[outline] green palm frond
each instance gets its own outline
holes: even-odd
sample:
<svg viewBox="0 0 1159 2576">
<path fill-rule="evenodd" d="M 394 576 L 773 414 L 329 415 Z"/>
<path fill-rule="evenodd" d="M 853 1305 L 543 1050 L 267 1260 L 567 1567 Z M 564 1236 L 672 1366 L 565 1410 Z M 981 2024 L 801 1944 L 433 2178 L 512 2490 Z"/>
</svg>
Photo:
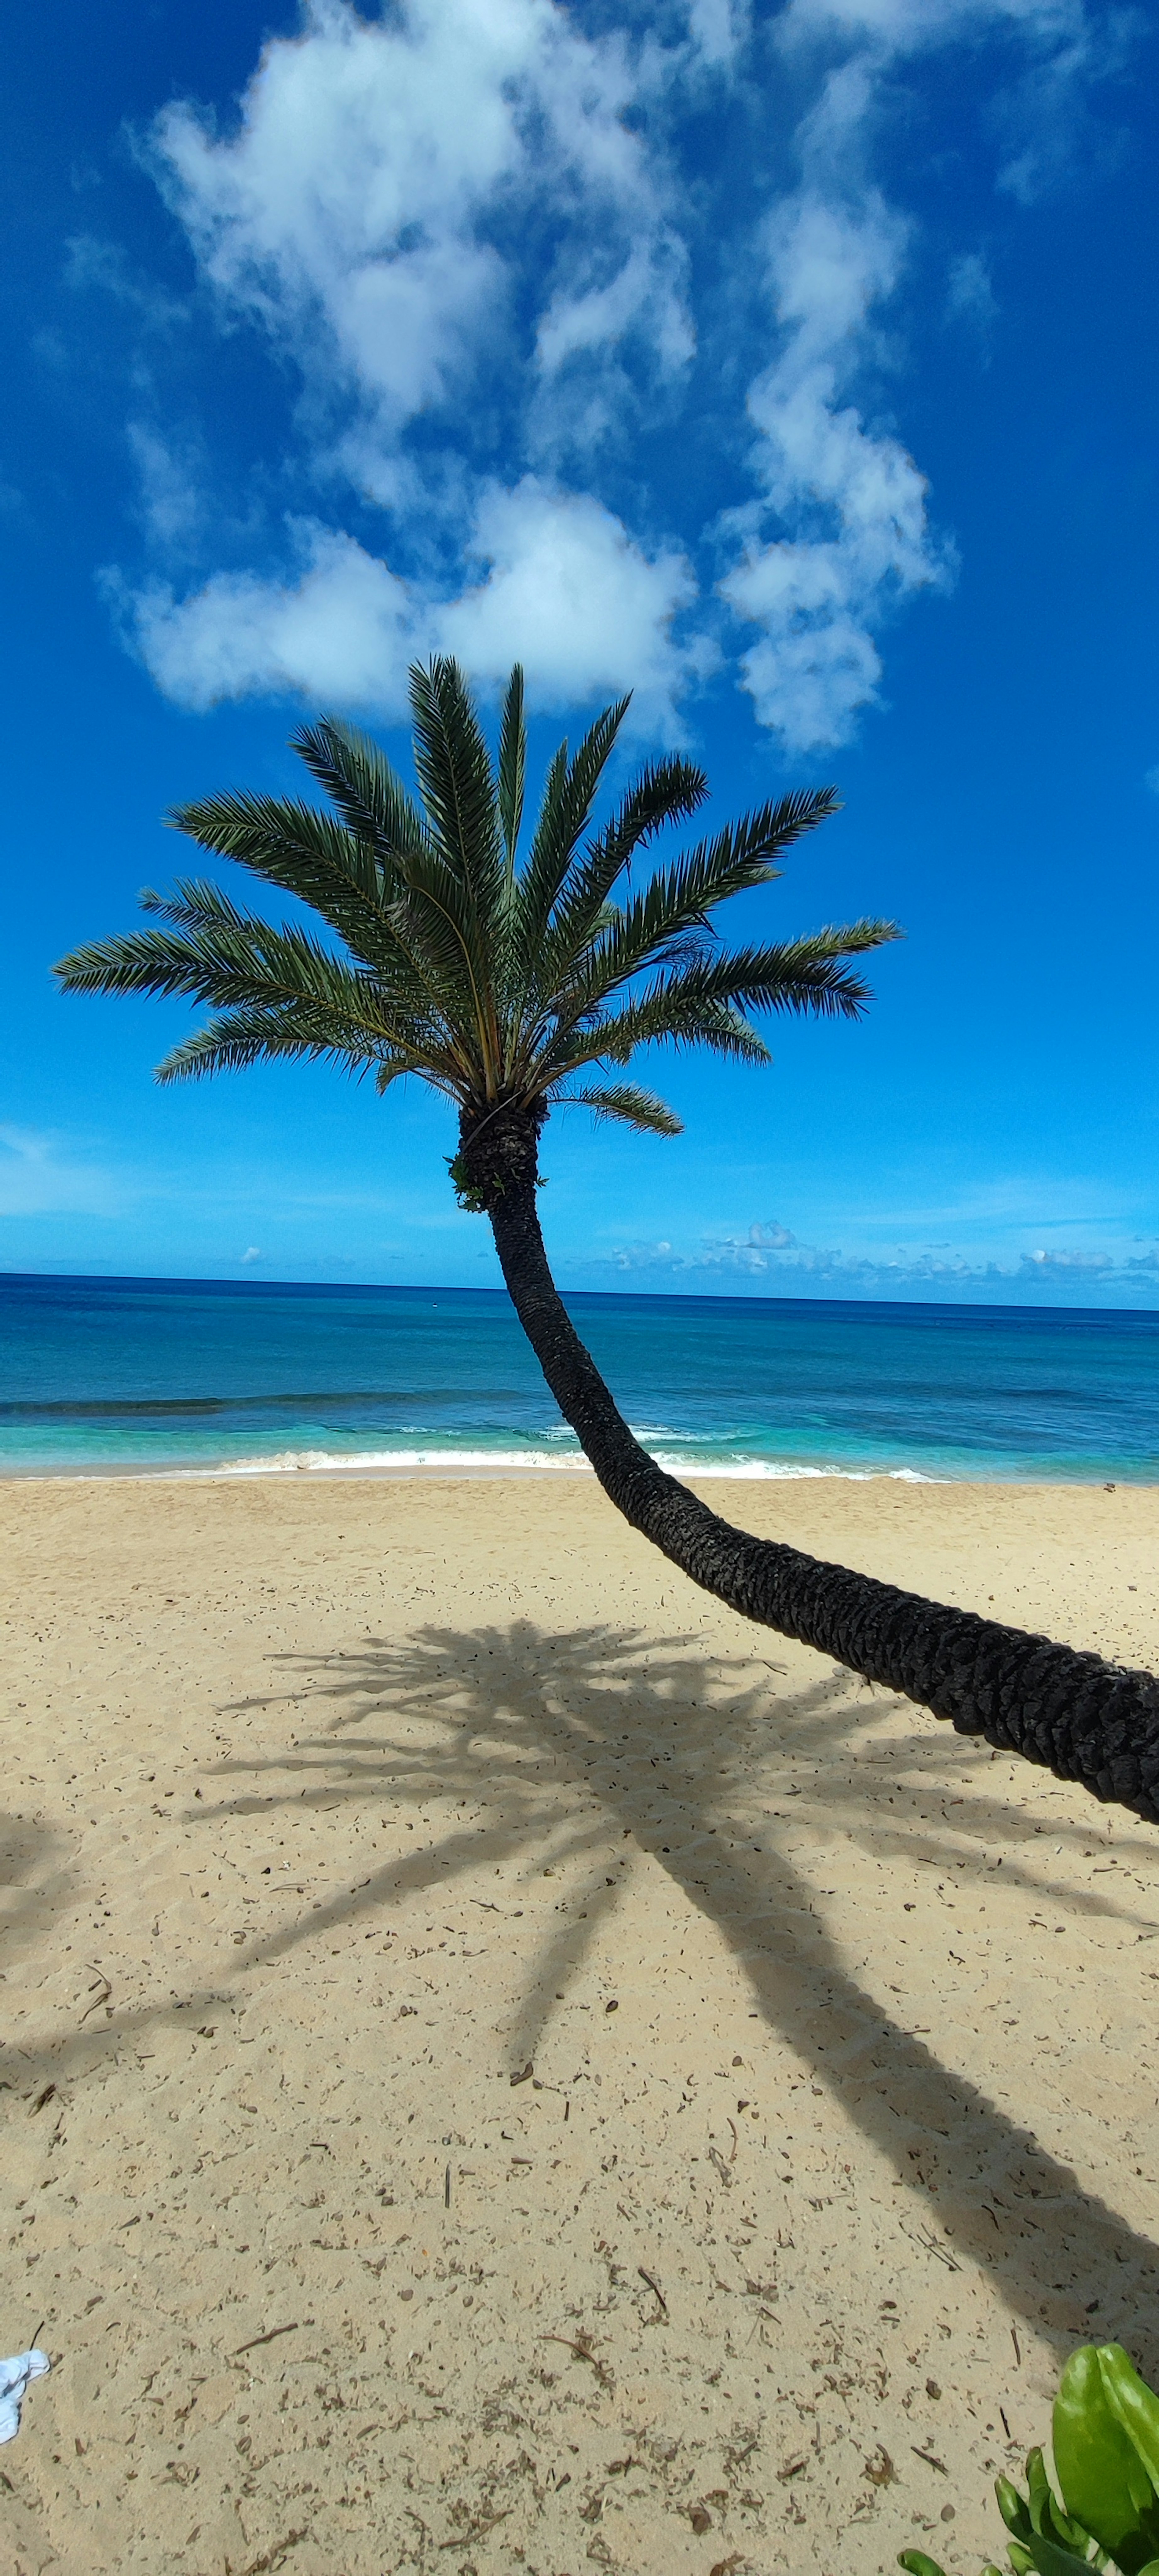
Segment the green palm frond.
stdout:
<svg viewBox="0 0 1159 2576">
<path fill-rule="evenodd" d="M 598 786 L 631 701 L 625 698 L 602 712 L 569 762 L 567 742 L 560 746 L 550 769 L 527 866 L 519 883 L 516 938 L 526 954 L 537 954 L 552 910 L 571 865 L 576 846 L 587 827 Z"/>
<path fill-rule="evenodd" d="M 638 1132 L 659 1134 L 668 1137 L 684 1133 L 683 1123 L 672 1109 L 656 1095 L 633 1084 L 590 1085 L 564 1096 L 565 1105 L 587 1106 L 596 1119 L 607 1118 L 627 1124 Z"/>
<path fill-rule="evenodd" d="M 505 693 L 495 765 L 459 666 L 440 658 L 411 672 L 418 802 L 371 738 L 328 716 L 298 730 L 293 744 L 328 799 L 325 807 L 265 794 L 228 792 L 179 806 L 168 819 L 198 845 L 305 906 L 316 924 L 275 923 L 238 905 L 211 876 L 142 895 L 148 926 L 77 948 L 55 970 L 65 990 L 183 996 L 216 1014 L 164 1060 L 161 1080 L 192 1079 L 265 1060 L 324 1059 L 386 1087 L 409 1072 L 484 1120 L 507 1103 L 541 1114 L 553 1099 L 581 1098 L 592 1111 L 661 1134 L 680 1132 L 672 1110 L 630 1081 L 571 1084 L 584 1068 L 626 1066 L 644 1046 L 702 1047 L 739 1063 L 768 1063 L 768 1045 L 754 1017 L 785 1012 L 857 1018 L 869 994 L 855 959 L 899 935 L 893 923 L 869 920 L 826 928 L 802 938 L 730 951 L 716 937 L 715 914 L 730 897 L 768 885 L 788 847 L 838 808 L 835 790 L 801 791 L 769 801 L 632 883 L 632 863 L 665 828 L 687 821 L 709 793 L 702 769 L 678 756 L 645 766 L 598 829 L 592 811 L 627 712 L 626 698 L 603 710 L 572 755 L 565 742 L 550 765 L 527 855 L 521 860 L 527 755 L 523 676 L 517 666 Z"/>
<path fill-rule="evenodd" d="M 525 792 L 527 739 L 524 712 L 524 673 L 517 663 L 512 672 L 504 702 L 501 727 L 498 781 L 498 801 L 507 861 L 508 882 L 513 879 L 521 827 Z"/>
<path fill-rule="evenodd" d="M 156 1079 L 164 1086 L 181 1079 L 204 1078 L 221 1071 L 236 1070 L 264 1060 L 328 1060 L 349 1071 L 364 1073 L 385 1063 L 396 1063 L 398 1070 L 411 1069 L 408 1059 L 379 1043 L 361 1042 L 341 1021 L 323 1011 L 313 1013 L 300 1006 L 292 1011 L 273 1006 L 244 1008 L 218 1016 L 173 1049 L 157 1068 Z"/>
<path fill-rule="evenodd" d="M 673 758 L 646 768 L 633 784 L 609 824 L 569 872 L 553 914 L 549 974 L 559 975 L 600 929 L 612 889 L 636 852 L 669 823 L 684 820 L 697 810 L 709 793 L 707 779 L 701 769 L 681 759 Z"/>
<path fill-rule="evenodd" d="M 237 861 L 318 913 L 357 956 L 370 967 L 398 972 L 403 959 L 389 917 L 389 906 L 402 885 L 393 860 L 382 860 L 366 839 L 360 839 L 332 815 L 288 799 L 233 793 L 203 800 L 173 810 L 168 820 L 208 850 Z"/>
<path fill-rule="evenodd" d="M 702 1048 L 738 1062 L 766 1064 L 773 1060 L 767 1043 L 741 1012 L 730 1005 L 689 1000 L 660 988 L 620 1011 L 597 1017 L 581 1030 L 562 1033 L 545 1055 L 544 1068 L 553 1084 L 586 1064 L 606 1062 L 627 1064 L 641 1046 L 666 1044 L 681 1048 Z"/>
<path fill-rule="evenodd" d="M 459 666 L 445 657 L 411 669 L 409 687 L 414 729 L 414 760 L 426 814 L 443 856 L 466 890 L 478 921 L 488 926 L 493 920 L 503 885 L 502 843 L 494 773 L 478 717 Z"/>
<path fill-rule="evenodd" d="M 564 1006 L 582 1014 L 664 954 L 669 944 L 707 926 L 712 912 L 733 895 L 753 890 L 780 875 L 774 861 L 787 846 L 838 809 L 835 790 L 801 791 L 769 804 L 705 841 L 661 872 L 609 924 L 584 945 L 574 942 L 567 926 L 546 943 L 550 963 L 567 995 Z"/>
<path fill-rule="evenodd" d="M 298 728 L 290 743 L 327 795 L 356 839 L 372 848 L 380 864 L 389 868 L 405 854 L 425 846 L 429 836 L 427 824 L 379 746 L 363 733 L 332 718 L 321 718 L 315 725 Z"/>
</svg>

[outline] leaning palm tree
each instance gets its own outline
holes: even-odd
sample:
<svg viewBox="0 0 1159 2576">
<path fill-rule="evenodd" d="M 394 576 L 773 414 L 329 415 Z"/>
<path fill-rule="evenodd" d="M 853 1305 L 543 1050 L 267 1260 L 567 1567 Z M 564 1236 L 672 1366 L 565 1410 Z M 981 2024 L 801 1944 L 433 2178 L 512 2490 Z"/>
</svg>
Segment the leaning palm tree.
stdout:
<svg viewBox="0 0 1159 2576">
<path fill-rule="evenodd" d="M 539 1135 L 553 1105 L 570 1101 L 641 1131 L 673 1135 L 681 1123 L 657 1095 L 615 1075 L 647 1046 L 703 1047 L 751 1065 L 769 1060 L 754 1014 L 860 1015 L 868 990 L 851 961 L 898 935 L 893 924 L 867 919 L 778 944 L 728 950 L 716 944 L 711 918 L 726 900 L 769 883 L 783 851 L 837 808 L 834 791 L 799 792 L 763 806 L 633 884 L 632 864 L 663 828 L 691 817 L 708 793 L 703 772 L 681 757 L 646 766 L 599 830 L 591 812 L 629 701 L 607 708 L 573 754 L 556 752 L 526 855 L 521 855 L 526 755 L 522 673 L 516 668 L 506 694 L 496 768 L 460 669 L 443 659 L 411 672 L 417 805 L 374 742 L 329 719 L 301 729 L 293 741 L 329 806 L 249 794 L 215 796 L 175 810 L 175 827 L 315 911 L 323 934 L 240 911 L 214 881 L 187 881 L 142 903 L 158 925 L 77 949 L 56 970 L 67 990 L 186 995 L 218 1012 L 162 1062 L 161 1082 L 194 1079 L 261 1061 L 320 1059 L 373 1078 L 379 1091 L 415 1074 L 456 1106 L 460 1141 L 450 1170 L 462 1204 L 489 1218 L 507 1288 L 551 1390 L 614 1506 L 695 1582 L 746 1616 L 801 1640 L 989 1740 L 1159 1821 L 1159 1683 L 1038 1637 L 926 1600 L 731 1527 L 638 1444 L 575 1330 L 550 1274 L 537 1212 Z"/>
</svg>

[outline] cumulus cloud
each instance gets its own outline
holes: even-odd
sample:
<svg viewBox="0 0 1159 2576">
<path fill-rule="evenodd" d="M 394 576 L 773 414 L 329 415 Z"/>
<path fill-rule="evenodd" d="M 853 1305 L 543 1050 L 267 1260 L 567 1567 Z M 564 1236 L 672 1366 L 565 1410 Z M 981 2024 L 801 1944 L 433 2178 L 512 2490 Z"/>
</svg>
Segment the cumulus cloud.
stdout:
<svg viewBox="0 0 1159 2576">
<path fill-rule="evenodd" d="M 481 347 L 507 343 L 516 267 L 501 240 L 514 219 L 551 209 L 557 231 L 538 355 L 546 367 L 641 324 L 666 362 L 688 355 L 689 333 L 678 312 L 681 262 L 654 159 L 626 119 L 637 93 L 630 53 L 619 35 L 589 40 L 552 0 L 417 0 L 381 19 L 364 19 L 342 0 L 307 0 L 300 37 L 270 40 L 244 99 L 238 130 L 224 136 L 188 104 L 174 104 L 154 126 L 156 164 L 206 275 L 226 305 L 257 317 L 280 345 L 290 337 L 307 372 L 342 370 L 389 430 L 454 390 Z"/>
<path fill-rule="evenodd" d="M 391 720 L 405 708 L 408 663 L 430 651 L 453 651 L 483 684 L 503 680 L 517 657 L 523 659 L 541 700 L 564 704 L 634 687 L 639 721 L 669 732 L 686 665 L 671 635 L 672 619 L 696 588 L 687 563 L 673 551 L 650 558 L 595 498 L 558 493 L 529 477 L 511 493 L 496 487 L 482 494 L 466 554 L 483 576 L 450 601 L 434 602 L 350 537 L 309 520 L 291 527 L 298 568 L 290 580 L 223 573 L 180 600 L 168 585 L 154 584 L 126 604 L 138 651 L 163 693 L 194 710 L 248 694 L 292 694 L 330 705 L 359 707 Z"/>
<path fill-rule="evenodd" d="M 406 668 L 415 644 L 415 607 L 408 587 L 346 533 L 330 531 L 315 522 L 298 522 L 291 532 L 300 568 L 295 578 L 269 580 L 249 573 L 221 573 L 181 600 L 164 584 L 149 584 L 125 606 L 140 656 L 164 695 L 201 712 L 224 699 L 258 695 L 301 695 L 335 707 L 350 706 L 393 716 L 404 706 Z"/>
<path fill-rule="evenodd" d="M 671 725 L 674 700 L 685 672 L 683 660 L 671 637 L 672 618 L 695 597 L 695 581 L 685 556 L 669 549 L 650 559 L 629 537 L 622 523 L 593 497 L 555 493 L 529 477 L 512 493 L 495 487 L 482 498 L 469 551 L 488 566 L 485 580 L 437 612 L 434 623 L 441 648 L 455 653 L 482 680 L 500 681 L 520 654 L 542 695 L 556 704 L 583 701 L 602 691 L 636 689 L 636 714 L 663 729 Z"/>
<path fill-rule="evenodd" d="M 947 581 L 953 550 L 930 529 L 925 478 L 894 421 L 873 409 L 883 361 L 882 316 L 898 303 L 911 267 L 912 221 L 885 202 L 871 175 L 876 112 L 907 58 L 1003 30 L 998 89 L 1019 57 L 1040 101 L 1079 80 L 1086 39 L 1081 0 L 790 0 L 770 38 L 803 103 L 796 135 L 763 175 L 763 211 L 717 176 L 691 190 L 679 170 L 680 120 L 737 84 L 768 80 L 769 31 L 752 29 L 747 0 L 679 0 L 593 28 L 556 0 L 411 0 L 362 16 L 349 0 L 305 0 L 298 34 L 271 38 L 232 117 L 174 102 L 141 147 L 186 235 L 201 284 L 224 327 L 256 329 L 297 382 L 284 467 L 298 505 L 275 563 L 264 517 L 265 568 L 237 562 L 245 519 L 203 508 L 182 447 L 154 425 L 134 432 L 153 575 L 111 587 L 157 684 L 186 704 L 281 691 L 395 714 L 409 654 L 445 642 L 489 680 L 519 656 L 550 700 L 635 685 L 641 721 L 671 734 L 680 693 L 718 665 L 722 612 L 704 597 L 715 561 L 743 685 L 761 722 L 799 750 L 843 741 L 882 686 L 881 636 L 901 606 Z M 722 473 L 740 451 L 732 381 L 698 375 L 697 298 L 719 298 L 706 229 L 721 215 L 729 273 L 763 280 L 763 330 L 749 360 L 747 480 L 689 520 L 678 477 L 667 476 L 671 530 L 638 441 L 679 425 L 684 391 L 711 423 Z M 985 323 L 990 287 L 977 252 L 951 266 L 950 308 Z M 77 282 L 139 294 L 111 253 L 83 244 L 71 254 Z M 278 465 L 262 460 L 260 518 Z"/>
</svg>

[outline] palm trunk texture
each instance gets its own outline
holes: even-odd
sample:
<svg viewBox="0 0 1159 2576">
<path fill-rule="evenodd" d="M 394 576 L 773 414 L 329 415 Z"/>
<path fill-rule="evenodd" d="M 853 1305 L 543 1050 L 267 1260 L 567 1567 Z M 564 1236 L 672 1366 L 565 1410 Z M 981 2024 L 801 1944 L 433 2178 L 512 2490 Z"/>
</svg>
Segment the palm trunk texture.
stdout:
<svg viewBox="0 0 1159 2576">
<path fill-rule="evenodd" d="M 867 1679 L 899 1692 L 967 1735 L 976 1735 L 1159 1823 L 1159 1680 L 1036 1635 L 938 1603 L 734 1528 L 656 1464 L 639 1445 L 570 1321 L 548 1266 L 536 1205 L 538 1121 L 533 1114 L 505 1107 L 479 1121 L 464 1115 L 460 1169 L 489 1217 L 508 1292 L 560 1411 L 571 1424 L 606 1494 L 623 1516 L 696 1584 L 753 1621 L 806 1643 Z"/>
</svg>

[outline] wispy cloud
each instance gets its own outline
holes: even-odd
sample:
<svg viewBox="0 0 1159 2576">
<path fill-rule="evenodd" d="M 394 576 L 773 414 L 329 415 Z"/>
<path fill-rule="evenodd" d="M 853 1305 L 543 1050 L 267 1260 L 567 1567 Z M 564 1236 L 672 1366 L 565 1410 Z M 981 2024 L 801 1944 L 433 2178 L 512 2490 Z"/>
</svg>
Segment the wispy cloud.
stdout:
<svg viewBox="0 0 1159 2576">
<path fill-rule="evenodd" d="M 126 1206 L 128 1193 L 124 1178 L 94 1161 L 81 1160 L 65 1141 L 48 1133 L 5 1123 L 0 1126 L 0 1218 L 69 1213 L 117 1214 Z"/>
<path fill-rule="evenodd" d="M 988 341 L 999 310 L 988 266 L 979 252 L 964 252 L 951 261 L 947 281 L 946 312 L 948 320 L 967 323 L 977 334 L 984 347 Z"/>
<path fill-rule="evenodd" d="M 758 433 L 751 468 L 764 487 L 764 503 L 733 515 L 732 525 L 747 532 L 742 559 L 720 587 L 737 615 L 763 629 L 760 641 L 743 653 L 741 667 L 759 717 L 794 746 L 836 744 L 847 738 L 853 716 L 876 695 L 882 668 L 873 633 L 894 605 L 916 590 L 946 581 L 950 556 L 933 542 L 927 525 L 925 480 L 896 437 L 868 430 L 858 409 L 841 399 L 860 363 L 871 313 L 894 291 L 905 246 L 905 227 L 874 193 L 852 210 L 811 189 L 782 208 L 767 229 L 769 281 L 785 342 L 780 355 L 749 389 L 748 412 Z M 755 531 L 768 517 L 791 532 L 761 544 Z"/>
</svg>

